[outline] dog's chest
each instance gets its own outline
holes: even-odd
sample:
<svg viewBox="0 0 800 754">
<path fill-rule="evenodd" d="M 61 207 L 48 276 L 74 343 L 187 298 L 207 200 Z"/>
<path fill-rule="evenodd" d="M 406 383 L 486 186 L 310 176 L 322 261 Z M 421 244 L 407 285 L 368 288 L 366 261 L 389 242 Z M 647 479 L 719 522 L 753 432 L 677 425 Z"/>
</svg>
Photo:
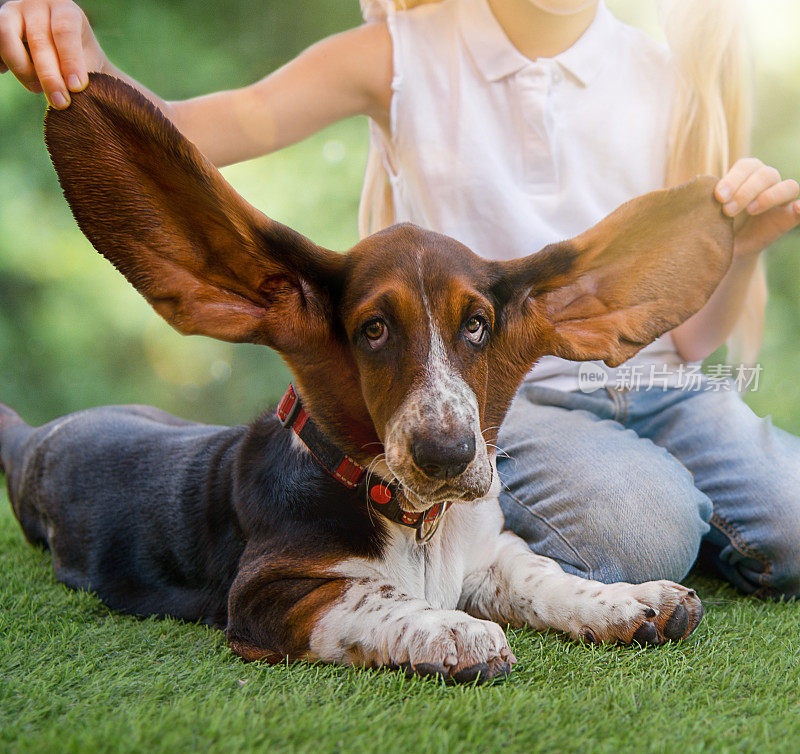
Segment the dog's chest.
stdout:
<svg viewBox="0 0 800 754">
<path fill-rule="evenodd" d="M 410 597 L 423 598 L 433 606 L 444 609 L 453 609 L 459 606 L 465 578 L 468 574 L 486 568 L 492 549 L 502 525 L 502 514 L 496 502 L 472 504 L 456 504 L 446 513 L 436 537 L 422 546 L 416 542 L 413 530 L 394 524 L 390 524 L 390 534 L 380 559 L 353 559 L 342 564 L 342 570 L 354 577 L 380 578 Z"/>
<path fill-rule="evenodd" d="M 385 553 L 385 568 L 391 582 L 397 586 L 402 592 L 410 596 L 423 598 L 435 607 L 454 609 L 459 602 L 465 573 L 468 567 L 464 551 L 454 546 L 454 538 L 444 535 L 424 545 L 418 545 L 412 537 L 405 536 L 405 531 L 393 536 Z"/>
</svg>

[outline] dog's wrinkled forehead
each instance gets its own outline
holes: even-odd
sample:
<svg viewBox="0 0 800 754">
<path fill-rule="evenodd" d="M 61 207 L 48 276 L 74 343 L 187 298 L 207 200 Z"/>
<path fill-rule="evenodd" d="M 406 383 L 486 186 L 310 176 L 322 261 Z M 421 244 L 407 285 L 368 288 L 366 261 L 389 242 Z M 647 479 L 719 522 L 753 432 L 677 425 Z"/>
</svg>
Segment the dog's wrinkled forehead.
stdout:
<svg viewBox="0 0 800 754">
<path fill-rule="evenodd" d="M 348 272 L 343 306 L 349 310 L 371 297 L 378 288 L 395 286 L 399 290 L 413 293 L 434 307 L 446 289 L 455 285 L 460 289 L 469 290 L 474 286 L 485 285 L 490 276 L 486 273 L 490 265 L 465 246 L 452 238 L 404 222 L 368 237 L 355 246 L 348 255 Z"/>
</svg>

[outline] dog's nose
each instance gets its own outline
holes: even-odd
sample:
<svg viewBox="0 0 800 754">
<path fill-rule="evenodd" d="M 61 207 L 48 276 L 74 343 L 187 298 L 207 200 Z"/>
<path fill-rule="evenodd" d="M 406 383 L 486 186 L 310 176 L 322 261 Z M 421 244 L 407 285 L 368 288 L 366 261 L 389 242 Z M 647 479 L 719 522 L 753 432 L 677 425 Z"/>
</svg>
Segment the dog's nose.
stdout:
<svg viewBox="0 0 800 754">
<path fill-rule="evenodd" d="M 459 439 L 420 437 L 413 440 L 410 448 L 412 457 L 415 464 L 427 477 L 439 479 L 451 479 L 461 474 L 473 459 L 475 455 L 475 439 L 473 434 Z"/>
</svg>

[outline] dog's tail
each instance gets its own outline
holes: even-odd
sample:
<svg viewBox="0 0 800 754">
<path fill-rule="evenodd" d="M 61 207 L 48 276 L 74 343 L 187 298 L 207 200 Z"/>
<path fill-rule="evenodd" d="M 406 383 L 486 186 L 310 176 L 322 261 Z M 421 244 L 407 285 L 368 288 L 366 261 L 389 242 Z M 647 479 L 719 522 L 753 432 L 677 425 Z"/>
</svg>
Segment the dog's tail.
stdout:
<svg viewBox="0 0 800 754">
<path fill-rule="evenodd" d="M 30 542 L 46 544 L 41 518 L 32 507 L 30 501 L 26 501 L 21 493 L 22 479 L 24 472 L 27 440 L 35 430 L 24 422 L 18 414 L 5 404 L 0 403 L 0 471 L 6 474 L 9 497 L 12 509 L 26 537 Z"/>
<path fill-rule="evenodd" d="M 19 454 L 22 442 L 29 433 L 23 430 L 31 430 L 16 412 L 4 404 L 0 402 L 0 472 L 5 472 L 13 467 L 16 458 Z"/>
<path fill-rule="evenodd" d="M 5 473 L 9 478 L 10 485 L 13 470 L 21 468 L 23 459 L 25 442 L 34 429 L 25 423 L 19 415 L 7 405 L 0 403 L 0 473 Z"/>
</svg>

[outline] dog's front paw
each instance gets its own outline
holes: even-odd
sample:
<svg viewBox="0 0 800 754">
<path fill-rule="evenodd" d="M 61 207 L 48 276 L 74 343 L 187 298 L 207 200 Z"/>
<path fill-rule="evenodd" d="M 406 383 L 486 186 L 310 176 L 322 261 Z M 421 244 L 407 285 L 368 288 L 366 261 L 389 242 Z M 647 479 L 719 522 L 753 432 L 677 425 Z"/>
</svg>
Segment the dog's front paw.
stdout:
<svg viewBox="0 0 800 754">
<path fill-rule="evenodd" d="M 390 654 L 394 664 L 404 669 L 408 675 L 438 676 L 449 682 L 483 682 L 501 679 L 508 675 L 516 659 L 508 645 L 504 632 L 498 624 L 488 621 L 477 619 L 457 611 L 428 610 L 406 618 L 396 628 L 391 639 Z"/>
<path fill-rule="evenodd" d="M 655 644 L 684 639 L 692 633 L 703 618 L 703 606 L 695 591 L 669 581 L 661 580 L 635 585 L 624 583 L 609 584 L 596 595 L 597 612 L 579 631 L 579 638 L 595 643 L 604 642 Z"/>
</svg>

